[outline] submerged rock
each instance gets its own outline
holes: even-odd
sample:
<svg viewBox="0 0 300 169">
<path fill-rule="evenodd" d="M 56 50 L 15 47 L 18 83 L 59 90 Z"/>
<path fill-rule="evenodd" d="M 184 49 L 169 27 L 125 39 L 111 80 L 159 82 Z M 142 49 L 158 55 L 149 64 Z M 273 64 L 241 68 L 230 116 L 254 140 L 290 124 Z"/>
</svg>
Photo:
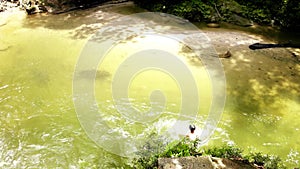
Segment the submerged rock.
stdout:
<svg viewBox="0 0 300 169">
<path fill-rule="evenodd" d="M 219 28 L 221 26 L 217 23 L 209 23 L 208 22 L 207 27 L 212 28 Z"/>
<path fill-rule="evenodd" d="M 0 27 L 6 25 L 6 21 L 2 20 L 0 20 Z"/>
<path fill-rule="evenodd" d="M 231 53 L 228 49 L 225 53 L 223 53 L 219 54 L 219 58 L 227 58 L 231 57 L 232 54 Z"/>
<path fill-rule="evenodd" d="M 9 45 L 7 45 L 0 41 L 0 51 L 6 51 L 9 47 Z"/>
</svg>

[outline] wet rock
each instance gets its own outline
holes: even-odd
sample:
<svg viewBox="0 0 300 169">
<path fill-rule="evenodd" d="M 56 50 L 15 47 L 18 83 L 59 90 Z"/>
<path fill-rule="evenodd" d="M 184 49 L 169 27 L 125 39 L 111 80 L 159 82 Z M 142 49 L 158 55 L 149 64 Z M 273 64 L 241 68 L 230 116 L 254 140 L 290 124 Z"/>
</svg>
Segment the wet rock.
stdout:
<svg viewBox="0 0 300 169">
<path fill-rule="evenodd" d="M 224 53 L 219 54 L 219 58 L 228 58 L 232 56 L 231 52 L 228 50 Z"/>
<path fill-rule="evenodd" d="M 25 9 L 28 15 L 30 15 L 38 13 L 42 13 L 47 12 L 47 10 L 44 6 L 38 5 L 33 5 L 35 6 L 26 7 Z"/>
<path fill-rule="evenodd" d="M 184 157 L 180 158 L 162 158 L 158 159 L 158 169 L 175 169 L 179 168 L 184 169 L 191 169 L 195 168 L 200 169 L 214 169 L 214 167 L 210 158 L 208 157 Z"/>
<path fill-rule="evenodd" d="M 241 160 L 232 160 L 223 158 L 219 158 L 207 156 L 200 156 L 196 157 L 191 157 L 171 158 L 159 158 L 158 161 L 158 168 L 161 169 L 175 169 L 179 168 L 184 169 L 219 169 L 223 168 L 238 169 L 242 169 L 240 168 L 247 169 L 254 169 L 256 168 L 252 165 Z"/>
<path fill-rule="evenodd" d="M 30 1 L 27 2 L 22 4 L 22 5 L 25 9 L 25 11 L 26 11 L 28 15 L 30 15 L 38 13 L 42 13 L 47 12 L 47 10 L 45 6 L 41 4 L 37 1 L 36 2 Z"/>
<path fill-rule="evenodd" d="M 208 22 L 207 27 L 212 28 L 219 28 L 221 26 L 217 23 L 209 23 Z"/>
<path fill-rule="evenodd" d="M 10 1 L 0 0 L 0 12 L 3 12 L 10 9 L 18 7 L 19 3 L 18 5 L 18 1 Z"/>
<path fill-rule="evenodd" d="M 246 27 L 252 26 L 253 24 L 253 22 L 247 19 L 236 14 L 234 14 L 229 18 L 229 22 L 236 25 Z"/>
<path fill-rule="evenodd" d="M 115 4 L 126 2 L 130 1 L 128 0 L 112 0 L 111 2 Z"/>
</svg>

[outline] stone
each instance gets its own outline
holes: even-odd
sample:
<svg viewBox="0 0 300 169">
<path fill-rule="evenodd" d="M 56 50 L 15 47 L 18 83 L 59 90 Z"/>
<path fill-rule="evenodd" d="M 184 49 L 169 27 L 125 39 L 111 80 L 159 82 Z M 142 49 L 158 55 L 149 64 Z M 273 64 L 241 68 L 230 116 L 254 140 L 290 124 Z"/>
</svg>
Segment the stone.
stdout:
<svg viewBox="0 0 300 169">
<path fill-rule="evenodd" d="M 224 168 L 233 169 L 242 169 L 240 168 L 247 169 L 255 169 L 255 166 L 241 160 L 232 160 L 223 158 L 219 158 L 208 156 L 201 156 L 193 157 L 195 156 L 190 156 L 190 157 L 170 158 L 159 158 L 158 161 L 158 169 L 226 169 Z"/>
<path fill-rule="evenodd" d="M 208 22 L 207 27 L 212 28 L 219 28 L 221 26 L 217 23 L 209 23 Z"/>
<path fill-rule="evenodd" d="M 210 157 L 206 156 L 202 156 L 198 157 L 190 157 L 172 158 L 159 158 L 158 161 L 158 169 L 175 169 L 179 168 L 184 169 L 214 169 L 214 167 L 210 159 Z"/>
<path fill-rule="evenodd" d="M 253 22 L 247 19 L 236 14 L 232 14 L 230 18 L 229 17 L 229 22 L 236 25 L 246 27 L 252 26 L 253 24 Z"/>
<path fill-rule="evenodd" d="M 228 58 L 232 56 L 231 52 L 228 50 L 224 53 L 220 54 L 219 53 L 219 58 Z"/>
<path fill-rule="evenodd" d="M 44 6 L 34 5 L 35 6 L 28 7 L 25 9 L 28 15 L 30 15 L 38 13 L 42 13 L 47 12 L 46 8 Z"/>
</svg>

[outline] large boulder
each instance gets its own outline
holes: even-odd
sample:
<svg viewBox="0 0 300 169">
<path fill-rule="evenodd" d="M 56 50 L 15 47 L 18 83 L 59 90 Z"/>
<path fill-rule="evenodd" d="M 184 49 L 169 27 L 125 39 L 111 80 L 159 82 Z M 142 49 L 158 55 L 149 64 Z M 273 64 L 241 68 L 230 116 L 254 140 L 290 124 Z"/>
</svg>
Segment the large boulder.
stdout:
<svg viewBox="0 0 300 169">
<path fill-rule="evenodd" d="M 214 167 L 210 158 L 210 157 L 206 156 L 208 157 L 190 157 L 172 158 L 159 158 L 158 161 L 158 168 L 161 169 L 175 169 L 179 168 L 184 169 L 214 169 Z"/>
<path fill-rule="evenodd" d="M 254 23 L 250 20 L 246 18 L 240 16 L 236 14 L 232 14 L 229 18 L 228 21 L 233 24 L 240 26 L 246 27 L 254 25 L 252 24 Z"/>
<path fill-rule="evenodd" d="M 179 169 L 177 168 L 184 169 L 242 169 L 256 169 L 256 167 L 248 163 L 238 160 L 232 160 L 223 158 L 219 158 L 207 156 L 200 156 L 196 157 L 192 156 L 190 157 L 170 158 L 159 158 L 158 161 L 158 169 Z"/>
</svg>

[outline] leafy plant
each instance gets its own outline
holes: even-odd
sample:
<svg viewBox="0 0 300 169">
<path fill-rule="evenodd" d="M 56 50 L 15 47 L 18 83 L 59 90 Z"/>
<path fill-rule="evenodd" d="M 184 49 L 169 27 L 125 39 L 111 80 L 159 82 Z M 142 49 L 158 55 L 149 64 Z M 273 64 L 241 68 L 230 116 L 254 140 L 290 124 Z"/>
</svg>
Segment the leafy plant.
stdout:
<svg viewBox="0 0 300 169">
<path fill-rule="evenodd" d="M 194 141 L 190 141 L 189 139 L 185 138 L 181 140 L 176 140 L 172 142 L 167 145 L 164 151 L 156 154 L 152 154 L 147 156 L 141 156 L 141 157 L 137 159 L 137 158 L 132 161 L 133 168 L 138 168 L 138 169 L 142 168 L 145 169 L 149 169 L 156 168 L 158 164 L 158 158 L 163 157 L 181 157 L 192 156 L 196 154 L 197 154 L 196 148 L 197 146 L 198 140 Z"/>
<path fill-rule="evenodd" d="M 284 169 L 286 168 L 283 163 L 281 159 L 277 156 L 271 155 L 263 154 L 259 152 L 260 153 L 250 153 L 249 155 L 245 156 L 245 159 L 249 160 L 251 162 L 261 166 L 264 166 L 265 169 Z"/>
<path fill-rule="evenodd" d="M 206 149 L 204 152 L 206 155 L 210 155 L 214 157 L 225 158 L 242 158 L 242 151 L 243 153 L 242 149 L 232 146 L 228 145 L 224 145 L 220 147 L 215 147 Z"/>
<path fill-rule="evenodd" d="M 185 138 L 179 141 L 175 141 L 169 144 L 166 149 L 163 153 L 158 156 L 162 157 L 179 157 L 192 156 L 196 154 L 197 154 L 197 144 L 199 140 L 191 141 L 187 138 Z"/>
<path fill-rule="evenodd" d="M 133 0 L 136 4 L 151 11 L 165 12 L 189 19 L 191 21 L 205 21 L 209 22 L 214 21 L 230 21 L 230 18 L 234 13 L 260 24 L 269 25 L 274 23 L 282 27 L 282 28 L 295 29 L 295 30 L 300 27 L 299 21 L 300 19 L 300 0 L 251 0 L 253 1 L 245 0 L 150 0 Z"/>
</svg>

